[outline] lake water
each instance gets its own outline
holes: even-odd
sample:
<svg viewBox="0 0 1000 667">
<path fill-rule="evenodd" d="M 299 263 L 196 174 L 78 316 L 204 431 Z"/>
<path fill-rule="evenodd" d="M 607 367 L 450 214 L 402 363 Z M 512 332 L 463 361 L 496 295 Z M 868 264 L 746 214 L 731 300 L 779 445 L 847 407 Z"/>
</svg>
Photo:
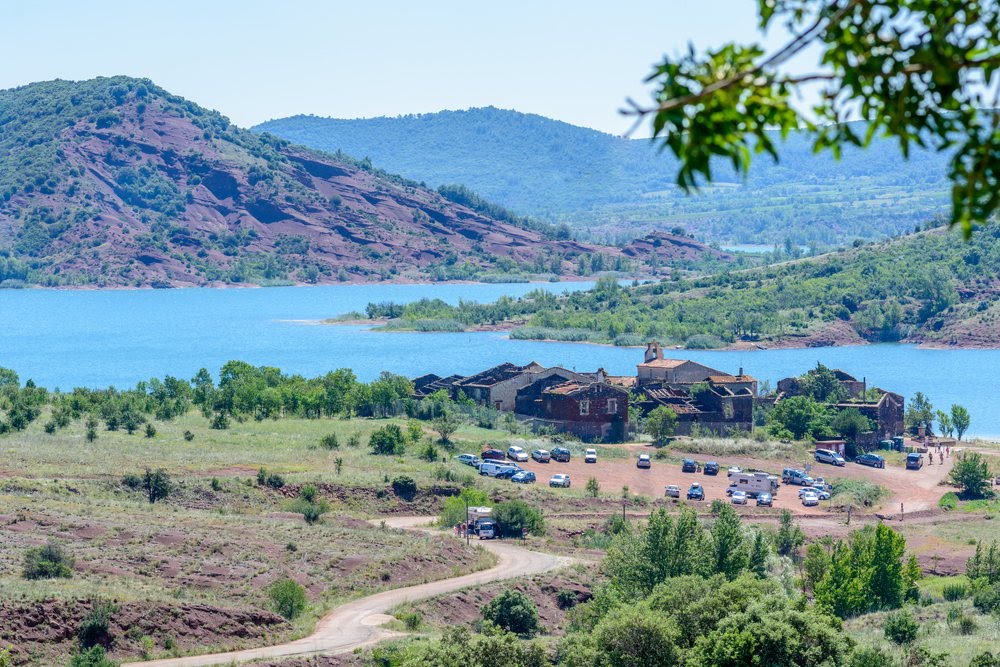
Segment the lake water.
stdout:
<svg viewBox="0 0 1000 667">
<path fill-rule="evenodd" d="M 454 303 L 460 299 L 491 301 L 504 294 L 517 296 L 539 287 L 556 292 L 589 288 L 589 283 L 552 284 L 436 285 L 364 285 L 215 290 L 207 289 L 116 291 L 0 290 L 0 364 L 49 388 L 128 386 L 140 380 L 167 374 L 189 378 L 202 366 L 215 373 L 227 360 L 240 359 L 258 365 L 273 365 L 287 372 L 315 375 L 338 367 L 350 367 L 363 379 L 371 379 L 384 369 L 412 377 L 426 372 L 468 374 L 507 360 L 522 364 L 532 360 L 582 371 L 603 367 L 611 374 L 634 374 L 643 350 L 592 345 L 510 340 L 500 333 L 379 333 L 357 326 L 324 326 L 304 324 L 294 320 L 317 320 L 360 309 L 372 301 L 406 302 L 429 296 Z M 900 344 L 853 347 L 754 351 L 670 351 L 671 357 L 688 358 L 734 373 L 742 366 L 746 372 L 773 384 L 780 378 L 801 373 L 820 362 L 868 379 L 869 383 L 910 396 L 922 390 L 939 409 L 960 402 L 972 412 L 972 434 L 1000 436 L 1000 413 L 997 409 L 995 375 L 1000 369 L 1000 350 L 926 350 Z"/>
</svg>

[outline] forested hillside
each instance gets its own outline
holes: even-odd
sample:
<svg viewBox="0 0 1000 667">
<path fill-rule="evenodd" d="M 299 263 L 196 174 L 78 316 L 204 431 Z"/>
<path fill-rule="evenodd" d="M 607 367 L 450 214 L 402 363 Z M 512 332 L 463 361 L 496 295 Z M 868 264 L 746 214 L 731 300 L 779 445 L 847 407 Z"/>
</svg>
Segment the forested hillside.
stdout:
<svg viewBox="0 0 1000 667">
<path fill-rule="evenodd" d="M 718 165 L 717 185 L 698 196 L 686 196 L 674 186 L 675 162 L 652 147 L 647 140 L 629 140 L 539 116 L 492 108 L 397 117 L 349 120 L 304 116 L 269 121 L 253 128 L 319 149 L 366 157 L 391 171 L 437 186 L 458 182 L 510 208 L 589 231 L 596 238 L 619 241 L 642 235 L 650 230 L 680 226 L 704 240 L 732 243 L 782 243 L 787 238 L 800 245 L 849 243 L 853 238 L 872 238 L 912 231 L 914 226 L 948 211 L 945 155 L 916 151 L 905 162 L 894 144 L 876 141 L 867 151 L 849 150 L 839 163 L 827 154 L 815 155 L 803 139 L 790 136 L 779 164 L 761 158 L 747 183 L 741 185 L 727 165 Z"/>
<path fill-rule="evenodd" d="M 890 341 L 922 342 L 928 344 L 1000 347 L 1000 230 L 990 227 L 976 232 L 968 243 L 956 232 L 936 229 L 895 240 L 873 243 L 813 258 L 687 280 L 665 281 L 631 288 L 603 279 L 594 290 L 553 299 L 540 294 L 489 305 L 412 304 L 399 312 L 390 326 L 400 328 L 409 323 L 449 320 L 467 325 L 507 321 L 528 322 L 512 331 L 512 337 L 592 341 L 634 346 L 650 339 L 691 348 L 731 346 L 815 346 Z M 384 315 L 376 306 L 369 315 Z"/>
<path fill-rule="evenodd" d="M 641 264 L 618 250 L 571 241 L 563 230 L 517 216 L 461 188 L 437 192 L 342 154 L 330 155 L 235 127 L 218 113 L 171 94 L 147 80 L 115 77 L 78 82 L 51 81 L 0 92 L 0 285 L 180 286 L 184 285 L 306 283 L 342 281 L 501 278 L 528 275 L 575 275 L 581 266 L 599 265 L 612 269 L 636 268 Z"/>
</svg>

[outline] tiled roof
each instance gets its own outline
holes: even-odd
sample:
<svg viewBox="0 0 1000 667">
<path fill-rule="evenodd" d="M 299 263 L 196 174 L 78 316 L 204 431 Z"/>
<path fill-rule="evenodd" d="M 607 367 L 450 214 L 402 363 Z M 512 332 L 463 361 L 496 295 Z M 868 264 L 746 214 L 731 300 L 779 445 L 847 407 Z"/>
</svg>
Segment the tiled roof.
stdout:
<svg viewBox="0 0 1000 667">
<path fill-rule="evenodd" d="M 634 387 L 638 379 L 634 376 L 608 376 L 606 381 L 610 384 L 623 387 Z"/>
<path fill-rule="evenodd" d="M 676 368 L 686 363 L 690 360 L 666 359 L 656 359 L 639 364 L 640 367 L 654 368 Z"/>
<path fill-rule="evenodd" d="M 740 375 L 736 376 L 728 375 L 711 375 L 706 379 L 715 384 L 723 384 L 746 383 L 753 382 L 756 380 L 752 376 L 746 375 Z"/>
</svg>

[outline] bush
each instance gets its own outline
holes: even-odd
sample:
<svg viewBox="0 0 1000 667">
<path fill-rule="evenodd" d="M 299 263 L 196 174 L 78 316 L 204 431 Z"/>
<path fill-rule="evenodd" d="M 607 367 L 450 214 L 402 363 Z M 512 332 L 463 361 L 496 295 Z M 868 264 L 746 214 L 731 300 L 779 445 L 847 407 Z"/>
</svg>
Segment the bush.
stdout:
<svg viewBox="0 0 1000 667">
<path fill-rule="evenodd" d="M 193 440 L 195 436 L 192 431 L 187 430 L 183 432 L 183 437 L 185 441 L 189 442 L 193 441 Z"/>
<path fill-rule="evenodd" d="M 949 475 L 950 482 L 963 490 L 963 495 L 968 498 L 980 498 L 989 494 L 992 475 L 986 458 L 978 452 L 963 452 L 954 463 Z"/>
<path fill-rule="evenodd" d="M 685 341 L 684 347 L 687 349 L 713 349 L 723 347 L 723 343 L 718 337 L 708 334 L 698 334 L 690 337 Z"/>
<path fill-rule="evenodd" d="M 884 628 L 884 634 L 887 639 L 899 645 L 912 643 L 916 638 L 919 627 L 910 610 L 901 610 L 890 613 L 885 617 Z"/>
<path fill-rule="evenodd" d="M 339 448 L 339 441 L 337 436 L 334 432 L 326 435 L 322 437 L 320 441 L 320 445 L 324 448 L 328 450 L 333 450 Z"/>
<path fill-rule="evenodd" d="M 942 496 L 938 503 L 940 508 L 946 510 L 953 510 L 957 508 L 959 503 L 958 495 L 954 492 L 948 492 Z"/>
<path fill-rule="evenodd" d="M 92 605 L 91 609 L 81 622 L 77 630 L 77 637 L 81 647 L 88 648 L 105 643 L 108 639 L 108 632 L 112 615 L 118 611 L 118 607 L 109 601 L 95 601 Z"/>
<path fill-rule="evenodd" d="M 439 458 L 439 452 L 433 443 L 427 442 L 425 446 L 420 450 L 419 457 L 423 460 L 429 462 L 436 462 Z"/>
<path fill-rule="evenodd" d="M 212 477 L 210 484 L 212 490 L 217 492 L 222 490 L 223 486 L 221 481 L 216 477 Z"/>
<path fill-rule="evenodd" d="M 414 497 L 417 491 L 417 484 L 410 476 L 398 476 L 392 480 L 391 485 L 394 493 L 405 500 L 409 501 Z"/>
<path fill-rule="evenodd" d="M 145 438 L 155 438 L 157 431 L 155 427 L 152 423 L 147 423 L 145 430 Z"/>
<path fill-rule="evenodd" d="M 74 561 L 72 557 L 65 553 L 63 549 L 54 543 L 50 543 L 44 546 L 28 549 L 24 556 L 23 577 L 30 580 L 57 578 L 71 578 Z"/>
<path fill-rule="evenodd" d="M 266 476 L 265 484 L 269 487 L 273 489 L 277 489 L 281 488 L 285 485 L 285 481 L 283 477 L 276 473 L 272 473 Z"/>
<path fill-rule="evenodd" d="M 860 479 L 840 479 L 833 482 L 833 501 L 835 505 L 849 505 L 867 507 L 873 507 L 877 505 L 890 495 L 889 491 L 885 487 Z"/>
<path fill-rule="evenodd" d="M 305 588 L 291 579 L 287 578 L 275 582 L 268 587 L 268 596 L 275 612 L 288 620 L 296 618 L 305 610 L 307 601 Z"/>
<path fill-rule="evenodd" d="M 483 619 L 490 622 L 503 629 L 525 637 L 534 636 L 538 629 L 539 621 L 537 610 L 533 601 L 526 595 L 518 591 L 507 589 L 491 600 L 483 609 Z"/>
<path fill-rule="evenodd" d="M 402 431 L 398 425 L 393 424 L 389 424 L 373 432 L 369 440 L 369 445 L 373 454 L 380 455 L 402 455 L 405 451 L 405 438 Z"/>
<path fill-rule="evenodd" d="M 988 584 L 978 585 L 973 596 L 973 604 L 975 608 L 984 614 L 989 614 L 1000 610 L 1000 583 L 990 585 Z"/>
<path fill-rule="evenodd" d="M 214 415 L 211 422 L 210 428 L 216 430 L 225 430 L 229 428 L 230 422 L 227 412 L 219 412 Z"/>
<path fill-rule="evenodd" d="M 307 484 L 300 488 L 299 497 L 309 503 L 313 503 L 316 499 L 318 492 L 317 488 L 311 484 Z"/>
<path fill-rule="evenodd" d="M 397 614 L 397 618 L 402 622 L 406 630 L 413 632 L 418 630 L 422 624 L 422 616 L 419 612 L 413 611 L 407 611 Z"/>
<path fill-rule="evenodd" d="M 859 647 L 854 650 L 848 663 L 848 667 L 896 667 L 897 663 L 893 657 L 881 649 L 876 647 Z"/>
<path fill-rule="evenodd" d="M 578 596 L 576 592 L 571 590 L 563 589 L 557 592 L 556 598 L 557 606 L 562 610 L 567 610 L 573 608 L 578 602 Z"/>
<path fill-rule="evenodd" d="M 140 476 L 133 474 L 128 474 L 122 477 L 122 484 L 128 488 L 135 490 L 139 489 L 142 484 L 142 479 Z"/>
<path fill-rule="evenodd" d="M 86 650 L 73 655 L 69 663 L 69 667 L 117 667 L 116 663 L 109 660 L 103 647 L 99 646 L 95 646 Z"/>
<path fill-rule="evenodd" d="M 953 583 L 943 586 L 942 593 L 943 597 L 946 601 L 953 602 L 964 599 L 968 594 L 968 587 L 963 583 Z"/>
<path fill-rule="evenodd" d="M 540 510 L 523 501 L 516 500 L 499 503 L 495 506 L 493 515 L 500 528 L 502 535 L 512 537 L 521 537 L 525 531 L 529 534 L 537 536 L 545 535 L 545 524 Z"/>
</svg>

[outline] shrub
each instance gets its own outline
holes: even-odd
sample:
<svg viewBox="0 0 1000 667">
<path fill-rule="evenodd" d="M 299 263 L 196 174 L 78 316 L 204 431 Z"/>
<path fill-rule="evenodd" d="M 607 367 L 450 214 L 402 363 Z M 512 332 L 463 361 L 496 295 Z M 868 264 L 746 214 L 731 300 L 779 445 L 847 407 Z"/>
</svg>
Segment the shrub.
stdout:
<svg viewBox="0 0 1000 667">
<path fill-rule="evenodd" d="M 310 483 L 300 488 L 299 497 L 309 503 L 313 503 L 317 497 L 318 491 L 316 487 Z"/>
<path fill-rule="evenodd" d="M 506 536 L 521 537 L 525 530 L 529 534 L 538 536 L 545 535 L 545 524 L 540 510 L 521 500 L 513 500 L 499 503 L 495 506 L 493 515 L 500 527 L 501 533 Z"/>
<path fill-rule="evenodd" d="M 986 584 L 978 586 L 973 596 L 973 604 L 976 609 L 985 614 L 989 614 L 1000 610 L 1000 583 L 990 585 Z"/>
<path fill-rule="evenodd" d="M 192 431 L 187 430 L 183 432 L 183 436 L 184 440 L 189 442 L 193 441 L 194 437 L 195 437 Z"/>
<path fill-rule="evenodd" d="M 137 490 L 142 484 L 142 479 L 140 476 L 133 474 L 128 474 L 122 477 L 122 484 L 127 487 L 133 490 Z"/>
<path fill-rule="evenodd" d="M 306 523 L 312 525 L 319 521 L 323 513 L 323 509 L 318 505 L 311 503 L 307 503 L 301 507 L 301 512 Z"/>
<path fill-rule="evenodd" d="M 155 438 L 157 431 L 155 427 L 152 423 L 147 423 L 145 429 L 145 438 Z"/>
<path fill-rule="evenodd" d="M 291 620 L 299 616 L 305 609 L 307 601 L 305 588 L 290 578 L 286 578 L 275 582 L 269 586 L 267 593 L 274 611 L 286 619 Z"/>
<path fill-rule="evenodd" d="M 210 427 L 215 430 L 225 430 L 229 428 L 230 422 L 228 414 L 224 412 L 218 412 L 213 417 Z"/>
<path fill-rule="evenodd" d="M 265 482 L 267 486 L 273 489 L 277 489 L 281 488 L 285 485 L 285 481 L 283 477 L 276 473 L 272 473 L 267 476 Z"/>
<path fill-rule="evenodd" d="M 600 485 L 598 480 L 594 477 L 590 477 L 587 482 L 585 489 L 588 496 L 595 498 L 599 497 L 600 491 Z"/>
<path fill-rule="evenodd" d="M 539 623 L 538 613 L 534 602 L 525 594 L 515 590 L 507 589 L 491 600 L 483 609 L 483 619 L 490 622 L 503 629 L 525 637 L 531 637 L 537 632 Z"/>
<path fill-rule="evenodd" d="M 413 611 L 407 611 L 397 614 L 397 618 L 401 621 L 406 629 L 412 632 L 418 630 L 422 624 L 422 616 L 419 612 Z"/>
<path fill-rule="evenodd" d="M 885 638 L 899 645 L 912 643 L 916 638 L 919 627 L 910 610 L 902 610 L 889 613 L 886 615 L 883 629 Z"/>
<path fill-rule="evenodd" d="M 392 480 L 391 486 L 396 495 L 408 501 L 414 497 L 417 491 L 417 484 L 410 476 L 398 476 Z"/>
<path fill-rule="evenodd" d="M 217 492 L 222 490 L 222 483 L 216 476 L 211 479 L 210 485 L 212 490 Z"/>
<path fill-rule="evenodd" d="M 337 436 L 334 432 L 326 435 L 322 437 L 320 441 L 320 445 L 324 448 L 328 450 L 333 450 L 339 448 L 339 441 Z"/>
<path fill-rule="evenodd" d="M 423 460 L 429 462 L 434 462 L 438 460 L 439 456 L 439 452 L 432 442 L 427 442 L 425 446 L 420 450 L 419 457 Z"/>
<path fill-rule="evenodd" d="M 380 455 L 402 455 L 405 451 L 405 438 L 402 431 L 398 425 L 394 424 L 389 424 L 371 433 L 369 441 L 369 445 L 373 454 Z"/>
<path fill-rule="evenodd" d="M 71 578 L 74 561 L 72 557 L 65 553 L 61 547 L 52 542 L 44 546 L 28 549 L 24 556 L 23 575 L 25 579 L 34 580 L 56 578 Z"/>
<path fill-rule="evenodd" d="M 896 667 L 897 663 L 893 657 L 880 648 L 874 647 L 859 647 L 854 650 L 848 662 L 848 667 Z"/>
<path fill-rule="evenodd" d="M 147 468 L 142 479 L 142 488 L 146 494 L 149 503 L 153 504 L 157 501 L 166 498 L 170 493 L 172 489 L 171 481 L 169 476 L 165 470 L 161 468 L 154 471 Z"/>
<path fill-rule="evenodd" d="M 557 606 L 564 611 L 570 609 L 576 605 L 578 601 L 578 597 L 576 592 L 568 589 L 563 589 L 557 592 L 556 598 Z"/>
<path fill-rule="evenodd" d="M 861 479 L 840 479 L 833 482 L 833 501 L 835 505 L 849 505 L 868 507 L 874 507 L 890 495 L 889 491 L 884 487 Z"/>
<path fill-rule="evenodd" d="M 108 632 L 112 615 L 118 611 L 118 607 L 109 601 L 95 601 L 92 605 L 91 609 L 81 622 L 77 630 L 77 637 L 80 644 L 83 648 L 89 648 L 106 642 L 108 638 Z"/>
<path fill-rule="evenodd" d="M 708 334 L 696 334 L 686 339 L 684 346 L 687 349 L 713 349 L 723 347 L 723 343 L 718 337 Z"/>
<path fill-rule="evenodd" d="M 109 660 L 103 647 L 99 646 L 95 646 L 80 652 L 73 655 L 69 663 L 69 667 L 117 667 L 116 663 Z"/>
<path fill-rule="evenodd" d="M 968 587 L 963 583 L 952 583 L 944 586 L 942 590 L 943 598 L 947 601 L 952 602 L 964 599 L 968 594 Z"/>
<path fill-rule="evenodd" d="M 958 495 L 954 492 L 948 492 L 942 496 L 938 503 L 940 508 L 946 510 L 953 510 L 957 508 L 959 503 Z"/>
</svg>

